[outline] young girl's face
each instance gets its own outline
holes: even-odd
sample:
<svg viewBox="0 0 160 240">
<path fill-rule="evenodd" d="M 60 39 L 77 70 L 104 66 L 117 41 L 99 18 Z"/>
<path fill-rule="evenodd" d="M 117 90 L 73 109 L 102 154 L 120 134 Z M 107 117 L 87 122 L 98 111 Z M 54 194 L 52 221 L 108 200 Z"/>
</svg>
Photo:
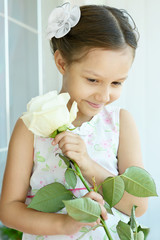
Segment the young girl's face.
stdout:
<svg viewBox="0 0 160 240">
<path fill-rule="evenodd" d="M 70 94 L 71 98 L 68 105 L 69 110 L 73 101 L 77 101 L 79 111 L 78 113 L 77 120 L 81 123 L 85 121 L 89 121 L 93 116 L 100 112 L 102 108 L 106 105 L 111 103 L 119 98 L 122 90 L 122 86 L 127 77 L 128 73 L 133 61 L 133 51 L 130 47 L 126 47 L 125 49 L 117 51 L 113 50 L 94 49 L 85 56 L 81 62 L 76 62 L 67 67 L 66 68 L 63 77 L 63 84 L 61 92 L 67 92 Z"/>
</svg>

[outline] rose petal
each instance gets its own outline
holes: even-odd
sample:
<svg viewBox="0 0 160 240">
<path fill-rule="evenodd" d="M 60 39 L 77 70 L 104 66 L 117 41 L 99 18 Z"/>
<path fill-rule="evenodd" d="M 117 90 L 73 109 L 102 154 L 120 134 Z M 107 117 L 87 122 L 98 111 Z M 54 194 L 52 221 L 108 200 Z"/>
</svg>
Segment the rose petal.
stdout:
<svg viewBox="0 0 160 240">
<path fill-rule="evenodd" d="M 70 123 L 71 123 L 76 119 L 78 110 L 77 106 L 77 102 L 74 101 L 71 107 L 70 112 Z"/>
<path fill-rule="evenodd" d="M 52 91 L 50 92 L 49 92 L 41 96 L 39 96 L 32 98 L 30 102 L 27 105 L 27 111 L 30 112 L 39 111 L 41 110 L 42 102 L 43 104 L 51 99 L 52 99 L 57 96 L 57 91 Z"/>
<path fill-rule="evenodd" d="M 53 132 L 64 125 L 68 125 L 76 118 L 77 110 L 77 104 L 75 101 L 72 105 L 70 113 L 69 112 L 67 106 L 67 104 L 71 96 L 67 93 L 62 93 L 58 95 L 57 96 L 57 91 L 53 91 L 41 96 L 39 96 L 32 99 L 27 106 L 28 106 L 28 110 L 21 118 L 30 131 L 39 136 L 45 137 L 49 137 Z"/>
<path fill-rule="evenodd" d="M 42 105 L 42 111 L 48 110 L 51 109 L 51 110 L 55 107 L 62 105 L 67 105 L 68 101 L 69 101 L 70 97 L 68 93 L 62 93 L 58 95 L 54 98 L 48 101 Z"/>
<path fill-rule="evenodd" d="M 28 129 L 30 125 L 30 123 L 32 120 L 33 113 L 27 112 L 26 111 L 22 117 L 21 115 L 21 118 L 27 127 Z"/>
<path fill-rule="evenodd" d="M 65 107 L 67 106 L 59 106 L 52 111 L 46 112 L 37 112 L 33 114 L 32 120 L 28 128 L 30 130 L 35 134 L 39 136 L 45 137 L 49 137 L 49 135 L 60 127 L 66 124 L 69 124 L 69 113 L 67 108 Z"/>
</svg>

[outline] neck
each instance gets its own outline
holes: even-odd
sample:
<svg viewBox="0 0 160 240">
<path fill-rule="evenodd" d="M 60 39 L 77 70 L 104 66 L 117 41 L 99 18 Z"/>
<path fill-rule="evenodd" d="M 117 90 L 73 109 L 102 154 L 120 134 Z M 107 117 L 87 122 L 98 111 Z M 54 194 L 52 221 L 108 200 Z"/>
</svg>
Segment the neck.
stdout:
<svg viewBox="0 0 160 240">
<path fill-rule="evenodd" d="M 80 127 L 84 122 L 87 122 L 91 120 L 92 118 L 93 117 L 89 117 L 85 116 L 86 117 L 80 116 L 77 114 L 77 118 L 71 123 L 76 127 Z"/>
</svg>

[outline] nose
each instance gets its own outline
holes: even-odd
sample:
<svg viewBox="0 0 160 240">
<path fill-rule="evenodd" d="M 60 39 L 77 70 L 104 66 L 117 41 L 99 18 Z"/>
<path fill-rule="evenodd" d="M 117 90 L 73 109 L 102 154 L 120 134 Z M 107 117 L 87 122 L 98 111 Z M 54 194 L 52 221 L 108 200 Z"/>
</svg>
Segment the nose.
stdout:
<svg viewBox="0 0 160 240">
<path fill-rule="evenodd" d="M 108 87 L 104 87 L 104 85 L 101 89 L 100 87 L 95 96 L 96 100 L 97 101 L 101 103 L 106 103 L 110 101 L 110 97 L 111 91 L 110 87 L 106 86 Z"/>
</svg>

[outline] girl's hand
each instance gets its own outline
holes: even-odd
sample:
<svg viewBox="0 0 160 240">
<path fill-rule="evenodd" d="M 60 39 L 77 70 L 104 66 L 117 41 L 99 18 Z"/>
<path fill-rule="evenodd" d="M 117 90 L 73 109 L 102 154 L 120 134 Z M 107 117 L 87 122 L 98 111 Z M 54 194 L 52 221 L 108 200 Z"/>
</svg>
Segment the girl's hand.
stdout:
<svg viewBox="0 0 160 240">
<path fill-rule="evenodd" d="M 65 233 L 64 231 L 64 235 L 71 235 L 77 233 L 82 227 L 87 226 L 93 227 L 100 223 L 100 219 L 99 218 L 96 222 L 88 223 L 83 223 L 75 220 L 67 214 L 68 215 L 64 215 L 64 221 L 63 226 Z M 101 215 L 105 221 L 106 219 L 107 221 L 107 212 L 105 208 L 104 207 L 104 201 L 101 195 L 93 191 L 88 193 L 83 197 L 87 197 L 92 199 L 98 202 L 101 208 Z"/>
<path fill-rule="evenodd" d="M 71 235 L 75 234 L 80 231 L 81 228 L 87 226 L 93 227 L 97 225 L 97 222 L 89 223 L 83 223 L 75 220 L 67 214 L 68 215 L 64 215 L 64 220 L 62 228 L 63 230 L 62 235 Z"/>
<path fill-rule="evenodd" d="M 98 202 L 101 208 L 101 215 L 104 220 L 107 220 L 108 216 L 107 215 L 107 211 L 105 207 L 104 206 L 105 202 L 103 198 L 99 193 L 92 191 L 90 192 L 89 192 L 83 197 L 86 197 L 90 198 L 95 201 Z M 97 221 L 98 225 L 100 223 L 100 219 L 98 219 Z"/>
<path fill-rule="evenodd" d="M 87 152 L 86 146 L 84 142 L 79 135 L 66 131 L 57 135 L 53 141 L 52 142 L 53 146 L 54 145 L 58 144 L 60 149 L 61 149 L 63 154 L 72 159 L 76 162 L 83 173 L 86 172 L 89 167 L 91 167 L 91 165 L 93 162 L 93 161 L 89 156 Z"/>
</svg>

